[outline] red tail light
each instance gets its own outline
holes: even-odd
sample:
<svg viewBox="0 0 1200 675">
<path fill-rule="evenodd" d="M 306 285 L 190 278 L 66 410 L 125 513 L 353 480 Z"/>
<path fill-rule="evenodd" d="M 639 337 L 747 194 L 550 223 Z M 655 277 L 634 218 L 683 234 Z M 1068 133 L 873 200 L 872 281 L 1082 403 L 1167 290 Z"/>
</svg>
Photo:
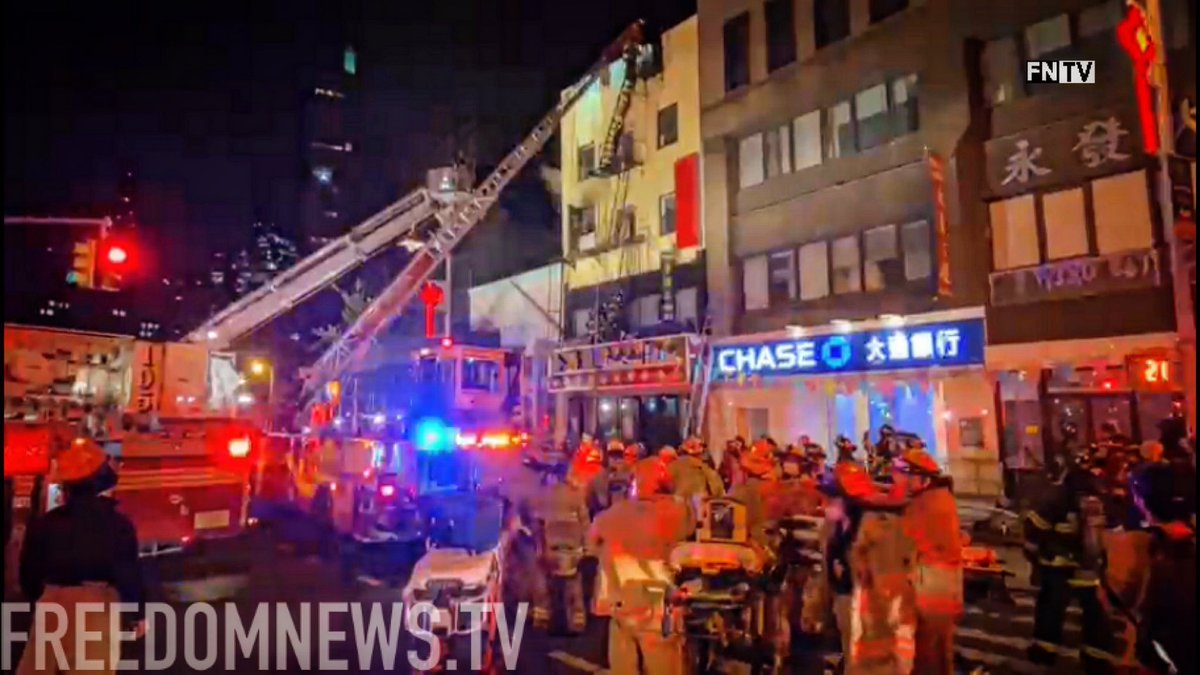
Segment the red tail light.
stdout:
<svg viewBox="0 0 1200 675">
<path fill-rule="evenodd" d="M 231 457 L 236 458 L 242 458 L 246 457 L 250 454 L 251 446 L 251 440 L 247 437 L 235 438 L 230 440 L 228 446 L 228 452 Z"/>
</svg>

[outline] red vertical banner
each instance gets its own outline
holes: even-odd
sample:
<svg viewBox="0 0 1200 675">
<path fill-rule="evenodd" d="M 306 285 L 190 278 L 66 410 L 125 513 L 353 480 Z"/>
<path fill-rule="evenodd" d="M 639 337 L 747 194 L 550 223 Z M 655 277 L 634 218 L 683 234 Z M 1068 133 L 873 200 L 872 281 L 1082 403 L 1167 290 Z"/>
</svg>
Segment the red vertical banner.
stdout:
<svg viewBox="0 0 1200 675">
<path fill-rule="evenodd" d="M 934 214 L 934 228 L 936 236 L 936 252 L 938 291 L 938 296 L 947 297 L 953 296 L 953 287 L 950 263 L 950 251 L 949 228 L 946 200 L 945 177 L 945 162 L 940 156 L 930 153 L 928 159 L 933 194 Z"/>
<path fill-rule="evenodd" d="M 696 152 L 676 161 L 675 166 L 676 239 L 676 247 L 680 250 L 700 246 L 700 222 L 699 157 Z"/>
</svg>

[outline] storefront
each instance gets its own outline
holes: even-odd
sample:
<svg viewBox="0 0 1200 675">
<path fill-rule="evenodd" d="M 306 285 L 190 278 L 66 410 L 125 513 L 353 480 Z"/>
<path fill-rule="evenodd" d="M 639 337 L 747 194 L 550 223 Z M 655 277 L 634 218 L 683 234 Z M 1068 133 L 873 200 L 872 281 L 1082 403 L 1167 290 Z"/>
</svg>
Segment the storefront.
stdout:
<svg viewBox="0 0 1200 675">
<path fill-rule="evenodd" d="M 678 444 L 681 439 L 681 425 L 687 411 L 699 343 L 695 335 L 675 335 L 591 345 L 564 347 L 555 351 L 550 365 L 549 390 L 556 398 L 555 438 L 574 443 L 585 433 L 601 439 L 637 440 L 652 448 Z"/>
<path fill-rule="evenodd" d="M 1174 333 L 1158 333 L 1117 337 L 992 346 L 987 351 L 987 365 L 998 384 L 1002 456 L 1007 467 L 1019 470 L 1037 469 L 1061 447 L 1063 423 L 1072 422 L 1080 429 L 1080 439 L 1085 443 L 1097 441 L 1102 426 L 1109 423 L 1136 442 L 1158 438 L 1160 421 L 1183 410 L 1183 375 Z"/>
<path fill-rule="evenodd" d="M 707 432 L 709 443 L 720 443 L 737 435 L 749 438 L 768 435 L 783 445 L 805 435 L 829 447 L 839 434 L 860 442 L 866 435 L 875 440 L 883 424 L 924 437 L 938 461 L 954 476 L 957 491 L 968 494 L 998 495 L 1001 489 L 997 433 L 992 418 L 994 402 L 993 388 L 984 372 L 986 334 L 982 309 L 968 309 L 844 324 L 778 333 L 739 336 L 722 342 L 714 351 L 714 381 L 709 403 Z"/>
</svg>

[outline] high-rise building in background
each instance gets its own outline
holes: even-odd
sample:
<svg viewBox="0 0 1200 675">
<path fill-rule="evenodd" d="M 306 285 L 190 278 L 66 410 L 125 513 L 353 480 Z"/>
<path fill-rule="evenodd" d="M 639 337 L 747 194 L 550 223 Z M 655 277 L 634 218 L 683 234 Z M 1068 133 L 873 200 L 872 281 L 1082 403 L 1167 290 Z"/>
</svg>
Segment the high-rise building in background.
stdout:
<svg viewBox="0 0 1200 675">
<path fill-rule="evenodd" d="M 298 258 L 298 248 L 295 242 L 284 236 L 272 225 L 257 221 L 252 226 L 253 233 L 251 247 L 247 249 L 243 249 L 228 258 L 222 253 L 220 260 L 228 260 L 228 271 L 232 282 L 234 294 L 239 297 L 257 288 L 296 262 Z M 225 269 L 214 269 L 209 276 L 215 281 L 219 276 L 222 284 L 226 281 Z"/>
<path fill-rule="evenodd" d="M 353 218 L 357 215 L 358 145 L 358 55 L 353 45 L 341 44 L 336 53 L 331 45 L 319 47 L 310 91 L 305 92 L 301 138 L 304 174 L 301 178 L 299 224 L 301 241 L 310 250 L 339 235 L 353 225 Z"/>
<path fill-rule="evenodd" d="M 115 226 L 119 228 L 127 228 L 137 226 L 137 180 L 134 170 L 130 167 L 122 167 L 117 183 L 117 201 L 111 215 Z"/>
</svg>

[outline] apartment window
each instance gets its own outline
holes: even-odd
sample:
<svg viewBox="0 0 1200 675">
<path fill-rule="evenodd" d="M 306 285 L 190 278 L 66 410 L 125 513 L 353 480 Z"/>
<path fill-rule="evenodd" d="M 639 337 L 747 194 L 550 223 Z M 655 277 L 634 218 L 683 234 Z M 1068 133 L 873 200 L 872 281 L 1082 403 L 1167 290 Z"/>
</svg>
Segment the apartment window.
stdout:
<svg viewBox="0 0 1200 675">
<path fill-rule="evenodd" d="M 832 248 L 833 294 L 840 294 L 855 293 L 862 291 L 862 285 L 858 237 L 851 236 L 834 240 Z"/>
<path fill-rule="evenodd" d="M 772 253 L 768 257 L 768 273 L 769 279 L 768 292 L 769 302 L 773 305 L 790 301 L 796 298 L 796 281 L 794 252 L 789 250 Z"/>
<path fill-rule="evenodd" d="M 595 209 L 592 205 L 585 207 L 568 207 L 568 224 L 574 243 L 574 249 L 579 250 L 589 250 L 595 247 L 596 224 Z"/>
<path fill-rule="evenodd" d="M 876 23 L 884 20 L 907 9 L 908 5 L 908 0 L 870 0 L 869 5 L 869 13 L 871 23 Z"/>
<path fill-rule="evenodd" d="M 992 107 L 1009 102 L 1015 98 L 1021 81 L 1021 63 L 1017 41 L 1010 37 L 989 41 L 984 47 L 982 57 L 982 70 L 985 102 Z"/>
<path fill-rule="evenodd" d="M 765 174 L 766 178 L 773 178 L 791 171 L 790 125 L 784 125 L 764 132 Z"/>
<path fill-rule="evenodd" d="M 821 138 L 821 111 L 817 110 L 793 119 L 792 133 L 794 153 L 793 166 L 797 171 L 821 164 L 822 159 Z"/>
<path fill-rule="evenodd" d="M 825 133 L 826 157 L 831 158 L 837 158 L 850 155 L 855 152 L 854 131 L 851 112 L 851 105 L 848 100 L 834 105 L 826 111 L 827 132 Z"/>
<path fill-rule="evenodd" d="M 1104 36 L 1109 38 L 1124 16 L 1126 3 L 1122 0 L 1105 0 L 1104 2 L 1086 8 L 1080 12 L 1078 22 L 1079 35 L 1081 39 Z"/>
<path fill-rule="evenodd" d="M 581 337 L 589 335 L 591 331 L 589 326 L 591 314 L 590 310 L 586 309 L 579 309 L 572 312 L 572 326 L 574 336 Z"/>
<path fill-rule="evenodd" d="M 893 126 L 893 131 L 896 137 L 917 131 L 919 127 L 917 86 L 919 81 L 915 74 L 910 74 L 893 80 L 890 85 Z"/>
<path fill-rule="evenodd" d="M 1071 30 L 1070 17 L 1065 13 L 1028 26 L 1025 30 L 1025 36 L 1028 58 L 1033 59 L 1038 59 L 1048 54 L 1070 47 L 1071 43 Z"/>
<path fill-rule="evenodd" d="M 699 319 L 699 295 L 697 287 L 681 288 L 676 294 L 676 318 L 678 322 L 687 324 L 689 322 L 697 323 Z"/>
<path fill-rule="evenodd" d="M 672 104 L 658 111 L 657 119 L 658 137 L 658 147 L 661 148 L 674 144 L 678 139 L 678 110 L 676 104 Z"/>
<path fill-rule="evenodd" d="M 739 184 L 742 189 L 762 183 L 764 179 L 763 142 L 763 134 L 755 134 L 741 140 L 739 144 Z"/>
<path fill-rule="evenodd" d="M 723 31 L 725 91 L 732 91 L 749 84 L 750 78 L 749 56 L 750 40 L 750 13 L 743 13 L 725 22 Z"/>
<path fill-rule="evenodd" d="M 660 196 L 659 204 L 660 224 L 660 234 L 665 235 L 675 234 L 676 230 L 676 197 L 674 192 Z"/>
<path fill-rule="evenodd" d="M 579 148 L 577 154 L 578 163 L 577 172 L 578 180 L 583 180 L 589 177 L 596 165 L 596 154 L 594 144 L 587 144 Z"/>
<path fill-rule="evenodd" d="M 820 49 L 849 37 L 851 25 L 850 18 L 850 0 L 814 0 L 814 28 L 816 49 Z"/>
<path fill-rule="evenodd" d="M 929 278 L 933 273 L 931 247 L 932 241 L 930 224 L 926 221 L 917 221 L 903 225 L 901 229 L 901 244 L 903 249 L 905 278 L 909 281 L 915 281 Z"/>
<path fill-rule="evenodd" d="M 879 291 L 899 283 L 898 274 L 899 261 L 896 237 L 896 228 L 891 225 L 866 230 L 863 237 L 864 261 L 864 285 L 866 292 Z"/>
<path fill-rule="evenodd" d="M 636 327 L 649 327 L 657 325 L 660 321 L 660 313 L 662 298 L 660 294 L 652 294 L 639 297 L 632 303 L 631 310 L 631 324 Z"/>
<path fill-rule="evenodd" d="M 1100 254 L 1104 254 L 1149 248 L 1154 244 L 1148 186 L 1145 173 L 1139 171 L 1099 179 L 1092 182 L 1097 248 Z"/>
<path fill-rule="evenodd" d="M 637 231 L 637 224 L 636 207 L 630 204 L 624 206 L 621 210 L 619 215 L 618 224 L 619 229 L 615 234 L 614 239 L 618 242 L 624 242 L 631 241 L 636 237 Z"/>
<path fill-rule="evenodd" d="M 768 261 L 766 255 L 762 255 L 744 259 L 743 264 L 743 285 L 744 305 L 745 311 L 752 311 L 766 309 L 769 305 Z"/>
<path fill-rule="evenodd" d="M 1089 248 L 1083 188 L 1077 188 L 1049 193 L 1043 196 L 1043 212 L 1046 241 L 1046 257 L 1051 260 L 1070 258 L 1085 255 L 1089 252 Z"/>
<path fill-rule="evenodd" d="M 890 121 L 888 113 L 888 90 L 886 84 L 881 84 L 862 91 L 855 96 L 855 114 L 858 130 L 858 145 L 860 149 L 866 150 L 877 146 L 889 140 L 891 136 Z"/>
<path fill-rule="evenodd" d="M 800 296 L 802 300 L 812 300 L 826 297 L 830 294 L 828 248 L 827 242 L 822 241 L 808 244 L 801 247 L 799 251 Z"/>
<path fill-rule="evenodd" d="M 767 59 L 768 71 L 772 71 L 796 61 L 796 34 L 793 17 L 793 0 L 767 0 L 764 7 L 767 32 Z"/>
<path fill-rule="evenodd" d="M 991 203 L 989 207 L 992 227 L 993 259 L 994 270 L 1002 270 L 1037 265 L 1040 261 L 1035 201 L 1034 195 L 1024 195 L 1019 197 Z"/>
</svg>

